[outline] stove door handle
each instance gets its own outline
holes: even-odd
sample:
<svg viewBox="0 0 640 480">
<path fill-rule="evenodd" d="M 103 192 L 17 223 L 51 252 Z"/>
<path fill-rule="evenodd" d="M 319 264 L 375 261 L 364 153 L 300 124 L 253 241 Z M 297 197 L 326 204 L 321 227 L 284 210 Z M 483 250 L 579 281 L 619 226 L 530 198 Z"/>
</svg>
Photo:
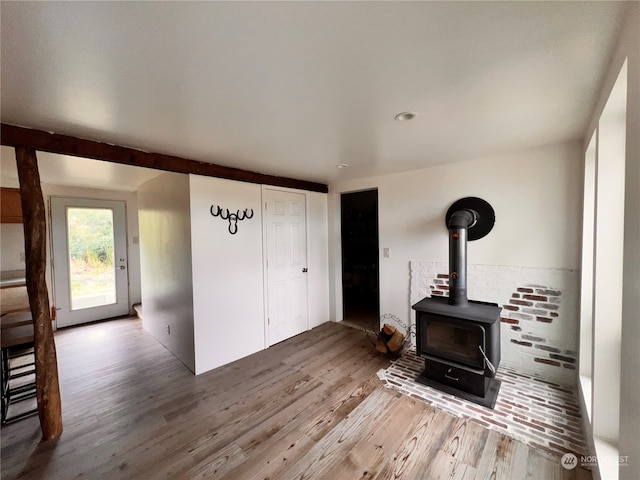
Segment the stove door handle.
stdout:
<svg viewBox="0 0 640 480">
<path fill-rule="evenodd" d="M 496 373 L 496 369 L 490 361 L 486 355 L 481 345 L 478 346 L 478 347 L 481 354 L 485 361 L 487 366 L 493 375 L 497 374 Z"/>
<path fill-rule="evenodd" d="M 457 378 L 450 376 L 447 374 L 445 374 L 444 377 L 451 380 L 455 381 L 459 381 L 459 378 Z"/>
</svg>

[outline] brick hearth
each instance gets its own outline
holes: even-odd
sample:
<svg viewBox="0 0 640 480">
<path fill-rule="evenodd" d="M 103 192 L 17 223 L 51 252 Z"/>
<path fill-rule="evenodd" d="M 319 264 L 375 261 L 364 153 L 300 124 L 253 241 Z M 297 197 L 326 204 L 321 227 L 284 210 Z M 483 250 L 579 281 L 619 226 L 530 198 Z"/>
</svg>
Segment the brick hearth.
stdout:
<svg viewBox="0 0 640 480">
<path fill-rule="evenodd" d="M 378 372 L 379 378 L 384 381 L 387 387 L 441 409 L 455 416 L 465 418 L 553 455 L 559 457 L 568 452 L 578 455 L 586 455 L 581 416 L 574 392 L 568 387 L 557 384 L 532 375 L 523 374 L 504 366 L 500 366 L 496 376 L 502 383 L 494 411 L 415 382 L 415 378 L 424 369 L 424 360 L 416 356 L 415 350 L 408 350 L 387 368 Z"/>
</svg>

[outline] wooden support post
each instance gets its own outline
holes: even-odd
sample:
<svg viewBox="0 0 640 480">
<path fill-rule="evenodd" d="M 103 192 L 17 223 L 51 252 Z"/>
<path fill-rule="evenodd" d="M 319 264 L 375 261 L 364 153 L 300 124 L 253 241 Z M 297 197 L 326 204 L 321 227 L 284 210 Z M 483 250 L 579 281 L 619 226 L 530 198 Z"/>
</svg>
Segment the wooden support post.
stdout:
<svg viewBox="0 0 640 480">
<path fill-rule="evenodd" d="M 56 352 L 51 321 L 48 292 L 45 280 L 46 256 L 46 216 L 35 150 L 30 148 L 16 147 L 17 167 L 20 185 L 25 243 L 26 281 L 30 307 L 34 323 L 34 336 L 36 371 L 36 391 L 39 417 L 44 441 L 59 437 L 62 432 L 62 417 Z"/>
</svg>

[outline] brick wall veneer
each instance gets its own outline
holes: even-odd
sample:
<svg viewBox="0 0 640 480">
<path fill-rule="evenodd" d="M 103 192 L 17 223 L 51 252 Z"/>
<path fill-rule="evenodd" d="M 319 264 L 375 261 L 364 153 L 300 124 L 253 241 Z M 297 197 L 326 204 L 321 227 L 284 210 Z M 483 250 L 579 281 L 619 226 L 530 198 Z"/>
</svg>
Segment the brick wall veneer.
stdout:
<svg viewBox="0 0 640 480">
<path fill-rule="evenodd" d="M 484 265 L 470 265 L 468 267 L 468 299 L 493 302 L 502 306 L 501 319 L 501 364 L 526 374 L 535 375 L 565 385 L 574 385 L 577 380 L 577 353 L 579 332 L 578 319 L 578 271 L 572 270 Z M 428 296 L 448 296 L 448 264 L 440 262 L 411 261 L 411 305 Z M 415 323 L 415 314 L 411 311 L 411 322 Z"/>
</svg>

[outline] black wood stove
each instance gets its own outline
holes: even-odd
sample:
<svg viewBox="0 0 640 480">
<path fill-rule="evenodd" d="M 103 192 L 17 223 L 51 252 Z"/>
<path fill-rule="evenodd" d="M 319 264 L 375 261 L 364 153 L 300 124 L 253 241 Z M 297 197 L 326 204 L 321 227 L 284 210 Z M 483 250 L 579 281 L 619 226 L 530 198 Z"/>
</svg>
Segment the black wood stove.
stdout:
<svg viewBox="0 0 640 480">
<path fill-rule="evenodd" d="M 455 202 L 449 209 L 446 216 L 446 222 L 449 233 L 449 297 L 426 297 L 411 307 L 416 311 L 416 353 L 425 359 L 425 369 L 415 381 L 493 409 L 501 383 L 494 377 L 500 361 L 500 324 L 499 320 L 501 308 L 497 304 L 467 299 L 467 240 L 476 240 L 485 236 L 491 231 L 495 222 L 495 215 L 492 207 L 484 200 L 474 197 L 466 197 Z"/>
</svg>

